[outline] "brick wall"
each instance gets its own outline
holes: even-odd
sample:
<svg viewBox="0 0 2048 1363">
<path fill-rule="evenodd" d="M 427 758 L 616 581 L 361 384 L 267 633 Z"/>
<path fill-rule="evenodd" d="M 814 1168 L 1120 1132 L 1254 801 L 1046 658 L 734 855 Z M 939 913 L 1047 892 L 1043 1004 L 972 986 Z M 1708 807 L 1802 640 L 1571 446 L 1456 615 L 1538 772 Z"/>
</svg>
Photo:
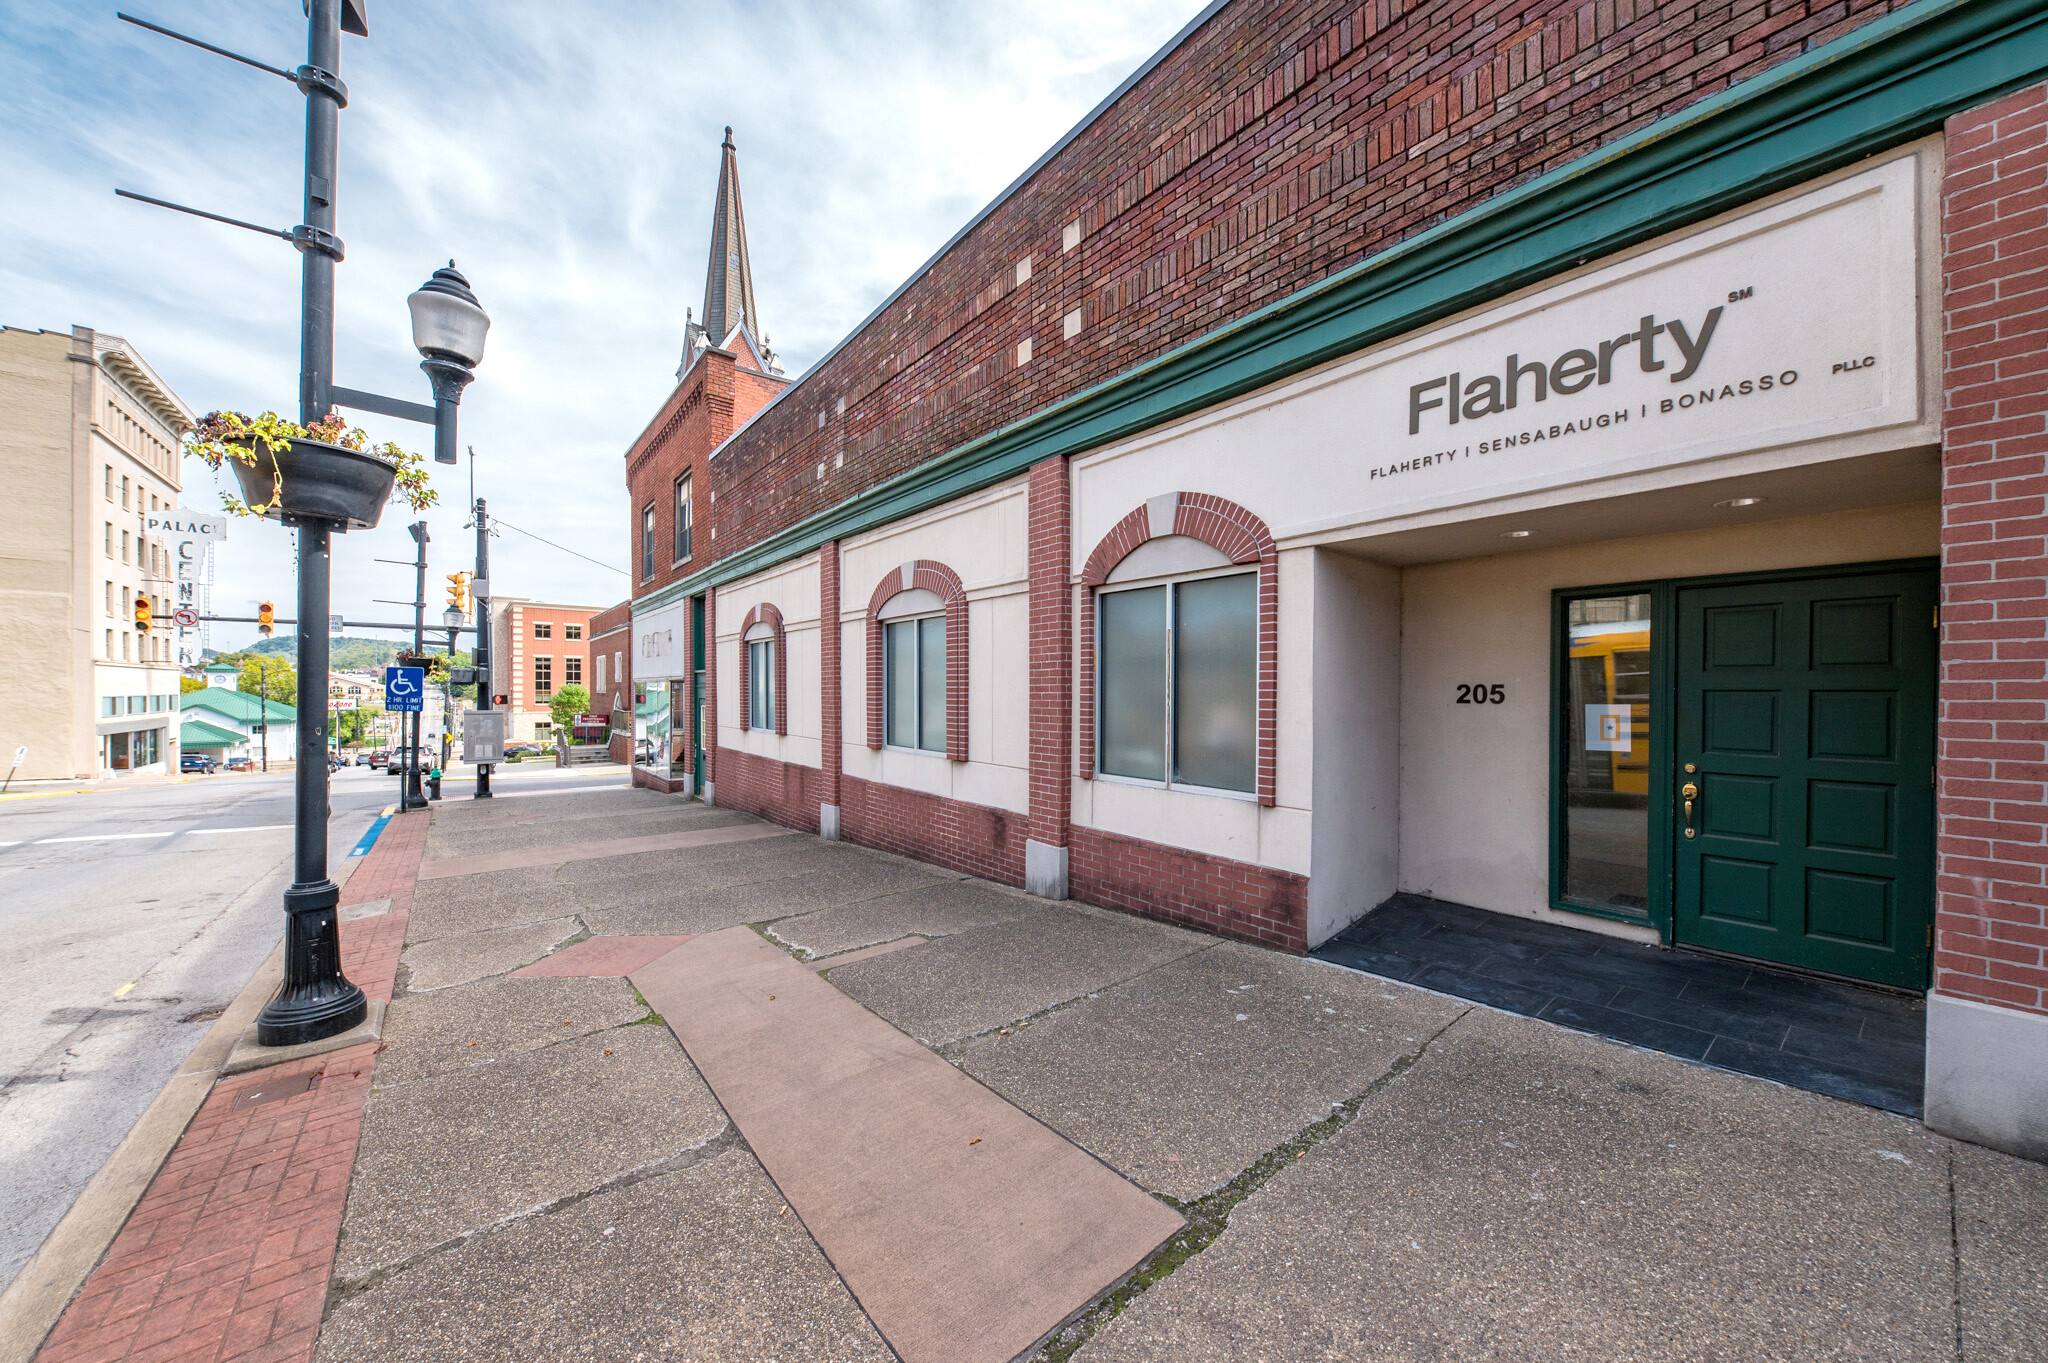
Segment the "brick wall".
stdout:
<svg viewBox="0 0 2048 1363">
<path fill-rule="evenodd" d="M 2048 86 L 2038 85 L 1950 120 L 1947 130 L 1943 215 L 1944 260 L 1943 641 L 1939 731 L 1938 888 L 1935 988 L 1940 993 L 2048 1014 L 2048 598 L 2048 180 Z"/>
<path fill-rule="evenodd" d="M 789 385 L 787 381 L 741 368 L 733 354 L 708 350 L 678 384 L 657 415 L 627 453 L 629 571 L 636 596 L 645 595 L 704 566 L 719 548 L 712 533 L 709 453 Z M 675 557 L 676 482 L 686 471 L 692 475 L 693 510 L 690 555 L 679 563 Z M 653 575 L 642 574 L 643 512 L 651 504 L 655 513 Z"/>
<path fill-rule="evenodd" d="M 819 829 L 819 805 L 823 802 L 824 774 L 820 769 L 782 761 L 741 750 L 720 748 L 716 751 L 716 805 L 759 815 L 780 824 L 816 833 Z"/>
<path fill-rule="evenodd" d="M 592 615 L 586 630 L 590 660 L 585 682 L 592 694 L 592 713 L 606 713 L 619 708 L 631 713 L 633 706 L 632 673 L 631 602 L 625 601 Z M 603 658 L 604 687 L 597 686 L 599 656 Z"/>
<path fill-rule="evenodd" d="M 718 460 L 717 557 L 728 554 L 851 495 L 1201 335 L 1663 116 L 1903 5 L 1906 0 L 1536 0 L 1242 1 L 1215 16 L 920 277 L 894 303 L 729 444 Z M 1080 332 L 1068 339 L 1063 320 L 1078 309 Z M 1020 365 L 1017 346 L 1028 337 L 1032 356 Z"/>
<path fill-rule="evenodd" d="M 1030 638 L 1029 675 L 1029 837 L 1047 847 L 1067 847 L 1072 800 L 1070 780 L 1073 728 L 1073 589 L 1071 585 L 1071 485 L 1067 461 L 1055 458 L 1032 467 L 1028 489 L 1028 561 Z"/>
<path fill-rule="evenodd" d="M 1013 885 L 1023 885 L 1026 818 L 1020 814 L 845 775 L 842 779 L 842 836 L 848 841 L 916 858 L 976 876 Z"/>
<path fill-rule="evenodd" d="M 1299 954 L 1306 951 L 1306 876 L 1138 840 L 1079 826 L 1070 832 L 1069 889 L 1075 898 Z"/>
</svg>

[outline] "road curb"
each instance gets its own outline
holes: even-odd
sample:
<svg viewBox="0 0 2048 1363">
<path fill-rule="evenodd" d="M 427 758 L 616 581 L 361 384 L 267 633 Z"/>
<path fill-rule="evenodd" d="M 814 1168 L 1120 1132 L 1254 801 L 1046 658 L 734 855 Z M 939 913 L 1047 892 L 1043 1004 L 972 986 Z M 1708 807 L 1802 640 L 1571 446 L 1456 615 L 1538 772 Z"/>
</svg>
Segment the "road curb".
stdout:
<svg viewBox="0 0 2048 1363">
<path fill-rule="evenodd" d="M 283 981 L 283 946 L 280 942 L 189 1055 L 0 1298 L 0 1363 L 29 1363 L 93 1269 L 97 1266 L 214 1086 L 241 1036 Z"/>
</svg>

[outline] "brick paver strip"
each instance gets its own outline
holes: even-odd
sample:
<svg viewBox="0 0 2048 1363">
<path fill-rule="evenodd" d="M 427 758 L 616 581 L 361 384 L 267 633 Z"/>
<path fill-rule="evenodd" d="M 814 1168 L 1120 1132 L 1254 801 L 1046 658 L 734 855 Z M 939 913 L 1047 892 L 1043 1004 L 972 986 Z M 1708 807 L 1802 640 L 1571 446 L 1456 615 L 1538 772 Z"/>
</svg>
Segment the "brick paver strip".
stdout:
<svg viewBox="0 0 2048 1363">
<path fill-rule="evenodd" d="M 101 1261 L 37 1354 L 37 1363 L 309 1363 L 315 1347 L 377 1047 L 368 1044 L 238 1075 L 215 1086 Z M 390 913 L 341 923 L 343 969 L 373 998 L 390 997 L 430 817 L 424 811 L 394 818 L 343 890 L 344 903 L 392 899 Z M 311 1087 L 274 1097 L 295 1080 L 311 1079 Z"/>
<path fill-rule="evenodd" d="M 623 977 L 690 940 L 688 935 L 609 935 L 589 938 L 510 974 L 512 978 L 602 978 Z"/>
<path fill-rule="evenodd" d="M 669 1025 L 748 1143 L 875 1324 L 906 1363 L 998 1363 L 1010 1360 L 1129 1271 L 1184 1223 L 1177 1214 L 834 988 L 810 965 L 798 962 L 744 926 L 701 936 L 632 974 L 630 979 Z"/>
<path fill-rule="evenodd" d="M 759 822 L 615 840 L 526 848 L 500 853 L 439 860 L 424 865 L 416 876 L 421 881 L 658 851 L 672 850 L 795 835 L 801 830 Z"/>
</svg>

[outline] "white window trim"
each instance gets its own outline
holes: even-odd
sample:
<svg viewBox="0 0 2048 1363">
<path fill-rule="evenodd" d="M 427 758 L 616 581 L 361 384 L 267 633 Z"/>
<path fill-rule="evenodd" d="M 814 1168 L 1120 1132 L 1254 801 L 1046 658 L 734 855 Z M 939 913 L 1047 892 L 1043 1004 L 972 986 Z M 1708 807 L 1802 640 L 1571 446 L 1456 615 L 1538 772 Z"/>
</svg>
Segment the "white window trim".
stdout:
<svg viewBox="0 0 2048 1363">
<path fill-rule="evenodd" d="M 1094 779 L 1117 784 L 1257 803 L 1257 698 L 1263 677 L 1258 655 L 1256 619 L 1254 625 L 1254 714 L 1253 789 L 1245 791 L 1208 787 L 1170 779 L 1156 780 L 1106 772 L 1102 766 L 1104 748 L 1101 729 L 1105 706 L 1102 681 L 1104 613 L 1100 599 L 1116 593 L 1162 586 L 1170 588 L 1166 614 L 1167 700 L 1166 767 L 1171 773 L 1173 756 L 1171 740 L 1175 715 L 1173 645 L 1175 597 L 1171 589 L 1177 584 L 1231 576 L 1252 576 L 1256 581 L 1258 569 L 1247 570 L 1244 564 L 1232 564 L 1212 570 L 1105 584 L 1096 588 L 1094 683 Z"/>
<path fill-rule="evenodd" d="M 881 616 L 879 622 L 884 631 L 883 654 L 883 716 L 884 750 L 926 757 L 947 758 L 949 750 L 946 743 L 946 735 L 942 732 L 940 746 L 933 748 L 910 746 L 888 742 L 890 700 L 889 689 L 890 676 L 887 661 L 887 628 L 892 625 L 913 624 L 929 619 L 946 619 L 942 609 L 913 615 Z M 912 634 L 919 655 L 912 670 L 914 682 L 913 715 L 922 718 L 922 684 L 921 631 L 913 629 Z M 952 640 L 948 637 L 947 646 L 950 652 Z M 947 727 L 946 721 L 942 720 L 942 731 Z"/>
</svg>

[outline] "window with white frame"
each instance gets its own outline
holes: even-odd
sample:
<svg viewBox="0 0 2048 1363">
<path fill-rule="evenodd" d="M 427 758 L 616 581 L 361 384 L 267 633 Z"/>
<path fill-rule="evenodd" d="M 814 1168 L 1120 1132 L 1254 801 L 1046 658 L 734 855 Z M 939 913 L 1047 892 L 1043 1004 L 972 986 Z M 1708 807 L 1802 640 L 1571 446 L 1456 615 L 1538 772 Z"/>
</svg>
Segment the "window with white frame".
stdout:
<svg viewBox="0 0 2048 1363">
<path fill-rule="evenodd" d="M 607 689 L 606 682 L 606 656 L 600 653 L 595 658 L 595 690 L 602 693 Z"/>
<path fill-rule="evenodd" d="M 692 553 L 692 477 L 687 471 L 675 482 L 674 527 L 674 559 L 679 562 L 690 558 Z"/>
<path fill-rule="evenodd" d="M 942 613 L 911 618 L 889 619 L 883 622 L 884 677 L 884 741 L 886 746 L 938 753 L 946 753 L 947 671 L 946 619 Z"/>
<path fill-rule="evenodd" d="M 1102 774 L 1168 785 L 1249 793 L 1254 790 L 1256 761 L 1257 645 L 1257 573 L 1234 573 L 1098 593 L 1098 769 Z"/>
<path fill-rule="evenodd" d="M 775 641 L 771 636 L 747 640 L 748 672 L 748 691 L 747 728 L 772 731 L 775 727 L 773 675 Z"/>
</svg>

